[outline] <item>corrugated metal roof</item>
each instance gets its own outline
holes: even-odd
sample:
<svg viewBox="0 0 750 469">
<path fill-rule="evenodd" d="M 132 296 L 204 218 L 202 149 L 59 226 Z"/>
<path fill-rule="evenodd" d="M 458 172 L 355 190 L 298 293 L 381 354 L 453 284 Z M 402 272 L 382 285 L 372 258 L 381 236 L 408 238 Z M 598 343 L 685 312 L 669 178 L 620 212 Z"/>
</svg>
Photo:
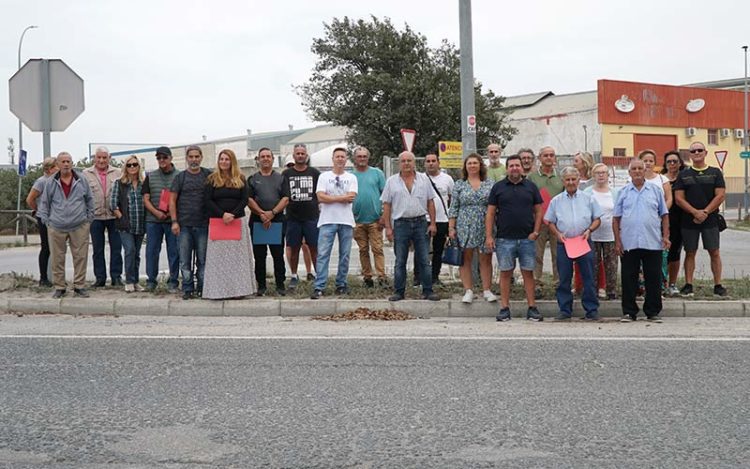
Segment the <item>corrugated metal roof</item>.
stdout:
<svg viewBox="0 0 750 469">
<path fill-rule="evenodd" d="M 554 95 L 554 93 L 550 91 L 543 91 L 545 92 L 540 92 L 515 96 L 511 97 L 506 97 L 504 104 L 505 108 L 514 108 L 525 107 L 533 105 L 550 95 Z"/>
<path fill-rule="evenodd" d="M 303 143 L 308 144 L 317 142 L 336 141 L 342 141 L 346 139 L 346 134 L 347 128 L 345 127 L 329 125 L 323 125 L 308 130 L 302 134 L 287 142 L 288 144 Z"/>
<path fill-rule="evenodd" d="M 517 109 L 510 114 L 510 120 L 515 120 L 536 118 L 589 111 L 595 111 L 597 108 L 597 91 L 583 92 L 559 95 L 550 94 L 535 103 L 534 105 Z"/>
<path fill-rule="evenodd" d="M 710 88 L 721 89 L 740 90 L 744 88 L 744 78 L 735 78 L 733 79 L 727 79 L 704 82 L 682 85 L 684 86 L 691 87 Z"/>
</svg>

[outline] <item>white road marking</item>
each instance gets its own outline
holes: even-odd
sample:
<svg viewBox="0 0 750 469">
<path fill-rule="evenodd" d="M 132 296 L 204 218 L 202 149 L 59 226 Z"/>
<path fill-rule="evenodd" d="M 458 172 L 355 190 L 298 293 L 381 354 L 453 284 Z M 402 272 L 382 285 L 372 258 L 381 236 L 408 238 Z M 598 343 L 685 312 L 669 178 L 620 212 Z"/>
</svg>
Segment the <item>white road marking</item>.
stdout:
<svg viewBox="0 0 750 469">
<path fill-rule="evenodd" d="M 323 340 L 341 340 L 396 340 L 435 341 L 439 340 L 448 341 L 579 341 L 644 342 L 750 342 L 750 337 L 734 337 L 728 336 L 706 337 L 640 337 L 634 336 L 612 337 L 566 336 L 541 337 L 537 336 L 528 337 L 520 336 L 370 336 L 364 335 L 342 336 L 306 335 L 284 336 L 263 335 L 253 336 L 209 335 L 131 335 L 115 334 L 111 335 L 101 334 L 1 334 L 0 339 L 127 339 L 150 340 Z"/>
</svg>

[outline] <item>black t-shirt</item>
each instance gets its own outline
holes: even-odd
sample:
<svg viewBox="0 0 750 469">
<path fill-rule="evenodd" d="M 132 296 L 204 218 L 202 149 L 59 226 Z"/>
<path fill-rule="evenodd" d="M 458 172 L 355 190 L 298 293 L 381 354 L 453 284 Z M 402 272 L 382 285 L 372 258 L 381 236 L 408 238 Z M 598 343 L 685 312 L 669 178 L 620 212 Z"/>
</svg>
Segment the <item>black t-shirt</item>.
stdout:
<svg viewBox="0 0 750 469">
<path fill-rule="evenodd" d="M 693 207 L 700 210 L 706 207 L 714 197 L 716 188 L 726 188 L 722 172 L 717 168 L 709 166 L 700 170 L 697 170 L 691 167 L 681 171 L 673 187 L 675 191 L 684 190 L 686 201 Z M 693 218 L 687 213 L 682 218 L 682 227 L 695 229 L 707 227 L 713 227 L 717 226 L 717 217 L 718 209 L 708 216 L 702 224 L 697 224 L 693 223 Z"/>
<path fill-rule="evenodd" d="M 172 183 L 170 190 L 177 195 L 177 219 L 179 224 L 183 226 L 202 227 L 208 225 L 208 216 L 204 201 L 205 184 L 207 178 L 211 171 L 206 168 L 201 168 L 198 173 L 194 174 L 187 170 L 183 171 L 176 176 Z"/>
<path fill-rule="evenodd" d="M 316 193 L 316 189 L 320 172 L 315 168 L 308 166 L 304 171 L 300 172 L 291 167 L 285 170 L 282 174 L 284 178 L 285 189 L 290 198 L 286 211 L 288 218 L 295 221 L 300 221 L 317 220 L 319 216 L 319 207 Z"/>
<path fill-rule="evenodd" d="M 239 188 L 221 187 L 215 187 L 209 183 L 205 185 L 205 203 L 210 217 L 218 218 L 223 217 L 223 213 L 232 213 L 237 218 L 242 218 L 245 214 L 245 210 L 249 196 L 249 188 L 243 176 L 243 186 Z"/>
<path fill-rule="evenodd" d="M 670 231 L 675 230 L 679 230 L 681 226 L 682 220 L 683 215 L 684 217 L 684 212 L 675 201 L 675 184 L 677 180 L 676 178 L 674 181 L 670 181 L 670 185 L 672 193 L 673 199 L 672 205 L 669 210 Z"/>
<path fill-rule="evenodd" d="M 534 213 L 534 206 L 543 203 L 540 191 L 534 183 L 525 178 L 514 184 L 506 177 L 493 186 L 488 199 L 488 205 L 493 205 L 497 208 L 495 220 L 497 231 L 496 238 L 523 239 L 528 237 L 533 231 L 535 218 Z"/>
<path fill-rule="evenodd" d="M 272 171 L 271 175 L 265 176 L 258 172 L 254 173 L 248 180 L 249 192 L 249 197 L 255 200 L 262 210 L 271 211 L 283 197 L 288 197 L 288 187 L 284 182 L 283 176 L 276 171 Z M 273 222 L 280 222 L 284 220 L 283 212 L 273 218 Z M 254 213 L 251 216 L 251 221 L 260 221 L 260 217 Z"/>
</svg>

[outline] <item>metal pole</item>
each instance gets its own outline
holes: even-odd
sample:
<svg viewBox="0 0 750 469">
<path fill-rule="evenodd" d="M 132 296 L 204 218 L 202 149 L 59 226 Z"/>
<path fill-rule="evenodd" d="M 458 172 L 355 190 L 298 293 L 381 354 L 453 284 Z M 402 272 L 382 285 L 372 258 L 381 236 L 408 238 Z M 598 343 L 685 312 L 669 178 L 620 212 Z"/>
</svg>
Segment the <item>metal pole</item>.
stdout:
<svg viewBox="0 0 750 469">
<path fill-rule="evenodd" d="M 583 127 L 584 135 L 584 151 L 587 152 L 587 125 L 584 124 L 582 127 Z"/>
<path fill-rule="evenodd" d="M 459 0 L 460 44 L 460 87 L 461 109 L 461 129 L 463 157 L 465 159 L 470 154 L 476 152 L 476 132 L 469 132 L 468 125 L 468 116 L 475 115 L 475 108 L 473 62 L 472 29 L 471 16 L 471 0 Z"/>
<path fill-rule="evenodd" d="M 25 35 L 28 30 L 38 28 L 36 25 L 30 25 L 24 29 L 20 37 L 18 46 L 17 63 L 17 69 L 20 70 L 21 66 L 21 53 L 23 40 Z M 18 130 L 19 134 L 18 143 L 18 149 L 19 159 L 23 148 L 23 132 L 21 119 L 19 117 L 18 124 Z M 19 174 L 18 181 L 18 187 L 17 210 L 20 210 L 21 198 L 21 190 L 22 180 Z M 16 236 L 18 236 L 19 228 L 19 224 L 17 220 L 16 227 Z M 12 160 L 10 164 L 15 164 Z"/>
<path fill-rule="evenodd" d="M 744 151 L 748 151 L 750 135 L 748 136 L 748 70 L 748 46 L 741 46 L 744 51 L 744 125 L 743 129 L 744 133 Z M 748 207 L 750 199 L 750 196 L 748 192 L 748 165 L 749 161 L 745 158 L 744 163 L 744 198 L 745 218 L 748 218 Z"/>
</svg>

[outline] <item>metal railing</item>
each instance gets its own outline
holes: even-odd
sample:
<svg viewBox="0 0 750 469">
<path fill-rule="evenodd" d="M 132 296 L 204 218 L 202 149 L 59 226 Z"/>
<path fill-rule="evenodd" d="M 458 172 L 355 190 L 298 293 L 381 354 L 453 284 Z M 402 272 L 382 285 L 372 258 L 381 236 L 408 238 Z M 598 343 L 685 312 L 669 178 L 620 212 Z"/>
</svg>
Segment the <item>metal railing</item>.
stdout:
<svg viewBox="0 0 750 469">
<path fill-rule="evenodd" d="M 23 236 L 23 240 L 24 244 L 28 244 L 29 222 L 31 222 L 34 227 L 36 224 L 36 220 L 32 215 L 32 210 L 0 210 L 0 215 L 8 214 L 15 215 L 9 222 L 0 222 L 0 229 L 10 226 L 15 226 L 16 222 L 20 223 L 20 229 Z"/>
</svg>

